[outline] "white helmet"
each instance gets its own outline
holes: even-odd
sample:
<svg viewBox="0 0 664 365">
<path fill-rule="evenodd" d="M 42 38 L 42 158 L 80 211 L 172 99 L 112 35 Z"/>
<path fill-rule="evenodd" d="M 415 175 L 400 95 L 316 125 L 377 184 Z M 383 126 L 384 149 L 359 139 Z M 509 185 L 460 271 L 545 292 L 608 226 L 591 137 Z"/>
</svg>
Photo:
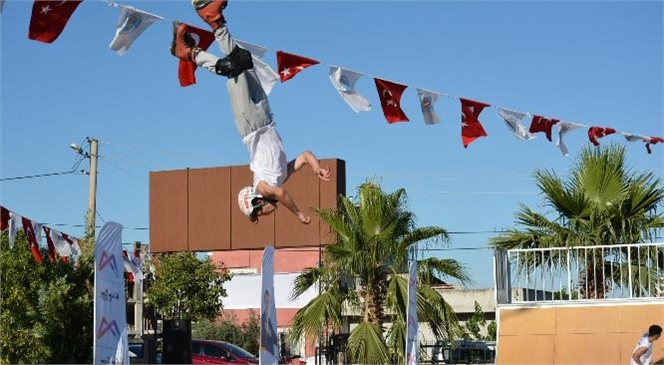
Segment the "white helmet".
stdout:
<svg viewBox="0 0 664 365">
<path fill-rule="evenodd" d="M 252 186 L 246 186 L 239 191 L 238 198 L 238 204 L 241 211 L 248 217 L 253 213 L 254 209 L 253 199 L 262 197 L 258 194 L 257 194 Z"/>
</svg>

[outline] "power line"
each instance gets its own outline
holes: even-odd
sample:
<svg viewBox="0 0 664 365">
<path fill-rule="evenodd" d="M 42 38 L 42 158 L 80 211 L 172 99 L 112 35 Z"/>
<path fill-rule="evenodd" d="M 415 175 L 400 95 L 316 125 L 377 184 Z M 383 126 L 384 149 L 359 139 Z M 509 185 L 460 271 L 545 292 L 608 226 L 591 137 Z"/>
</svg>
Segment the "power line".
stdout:
<svg viewBox="0 0 664 365">
<path fill-rule="evenodd" d="M 21 180 L 28 179 L 45 177 L 63 175 L 72 174 L 80 172 L 80 173 L 84 174 L 84 170 L 76 171 L 79 167 L 83 160 L 83 156 L 78 156 L 74 162 L 70 170 L 68 171 L 49 173 L 31 175 L 17 176 L 16 177 L 0 178 L 0 181 L 4 181 Z"/>
<path fill-rule="evenodd" d="M 79 171 L 71 170 L 69 171 L 60 172 L 41 174 L 33 175 L 29 175 L 13 177 L 4 178 L 0 178 L 0 181 L 4 181 L 19 180 L 37 178 L 52 176 L 71 174 L 77 173 Z"/>
<path fill-rule="evenodd" d="M 41 224 L 53 227 L 73 227 L 78 228 L 86 226 L 83 224 L 77 224 L 57 223 L 41 223 Z M 123 226 L 123 229 L 130 230 L 144 231 L 148 231 L 150 229 L 146 227 L 129 227 Z"/>
<path fill-rule="evenodd" d="M 448 231 L 448 235 L 463 235 L 484 234 L 496 234 L 509 232 L 504 230 L 483 230 L 481 231 Z M 85 225 L 79 224 L 57 223 L 41 223 L 48 226 L 73 227 L 82 227 Z M 123 226 L 124 229 L 135 230 L 149 230 L 149 227 L 129 227 Z"/>
</svg>

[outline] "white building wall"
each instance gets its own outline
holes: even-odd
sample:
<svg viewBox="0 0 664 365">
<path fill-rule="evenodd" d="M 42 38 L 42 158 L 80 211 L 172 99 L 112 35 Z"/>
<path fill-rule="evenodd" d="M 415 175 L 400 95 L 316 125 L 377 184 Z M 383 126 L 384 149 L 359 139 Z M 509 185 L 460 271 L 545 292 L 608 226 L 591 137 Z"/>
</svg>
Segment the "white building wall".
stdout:
<svg viewBox="0 0 664 365">
<path fill-rule="evenodd" d="M 237 309 L 260 308 L 261 302 L 261 274 L 244 274 L 242 275 L 235 275 L 231 280 L 224 283 L 224 287 L 227 293 L 227 297 L 223 297 L 224 309 Z M 292 292 L 295 278 L 300 274 L 294 273 L 286 273 L 284 274 L 275 274 L 274 279 L 274 292 L 276 308 L 300 308 L 318 295 L 318 289 L 314 287 L 305 292 L 296 300 L 290 300 L 290 296 Z"/>
</svg>

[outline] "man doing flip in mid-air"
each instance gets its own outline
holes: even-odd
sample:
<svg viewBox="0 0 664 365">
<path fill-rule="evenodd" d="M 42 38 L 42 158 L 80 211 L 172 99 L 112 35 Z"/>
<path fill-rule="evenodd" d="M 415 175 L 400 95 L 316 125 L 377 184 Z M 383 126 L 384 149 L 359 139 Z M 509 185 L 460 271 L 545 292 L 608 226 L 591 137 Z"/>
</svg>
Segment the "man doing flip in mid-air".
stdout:
<svg viewBox="0 0 664 365">
<path fill-rule="evenodd" d="M 330 181 L 330 169 L 321 167 L 315 155 L 309 151 L 304 152 L 288 163 L 281 139 L 274 125 L 267 97 L 253 68 L 253 62 L 250 52 L 239 47 L 230 35 L 222 12 L 227 4 L 227 0 L 192 0 L 192 4 L 201 18 L 212 28 L 217 43 L 226 57 L 219 58 L 197 47 L 194 40 L 186 30 L 186 25 L 174 21 L 171 53 L 182 60 L 190 61 L 218 75 L 228 77 L 227 85 L 234 121 L 243 141 L 250 153 L 250 168 L 253 173 L 253 185 L 242 188 L 238 195 L 238 203 L 241 211 L 253 222 L 258 222 L 258 217 L 271 214 L 277 207 L 277 202 L 283 203 L 304 225 L 310 223 L 310 216 L 299 209 L 290 194 L 282 186 L 291 174 L 307 164 L 321 180 Z"/>
</svg>

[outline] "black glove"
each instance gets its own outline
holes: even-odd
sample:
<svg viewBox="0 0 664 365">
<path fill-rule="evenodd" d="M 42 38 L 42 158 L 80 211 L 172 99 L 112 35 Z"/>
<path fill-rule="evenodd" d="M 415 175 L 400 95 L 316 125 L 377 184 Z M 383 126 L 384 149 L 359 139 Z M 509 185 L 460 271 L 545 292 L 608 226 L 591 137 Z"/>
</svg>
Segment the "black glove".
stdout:
<svg viewBox="0 0 664 365">
<path fill-rule="evenodd" d="M 243 72 L 249 69 L 253 68 L 253 60 L 250 52 L 241 48 L 236 45 L 229 55 L 222 59 L 218 60 L 215 66 L 215 70 L 218 75 L 226 76 L 229 78 L 235 78 Z"/>
</svg>

